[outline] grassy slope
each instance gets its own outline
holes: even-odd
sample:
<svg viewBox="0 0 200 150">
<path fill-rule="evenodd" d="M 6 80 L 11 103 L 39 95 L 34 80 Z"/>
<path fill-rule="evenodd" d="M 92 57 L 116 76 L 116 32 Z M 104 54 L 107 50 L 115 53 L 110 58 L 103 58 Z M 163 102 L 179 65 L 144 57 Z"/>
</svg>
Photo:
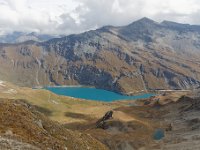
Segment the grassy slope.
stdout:
<svg viewBox="0 0 200 150">
<path fill-rule="evenodd" d="M 38 110 L 39 110 L 44 113 L 48 116 L 53 120 L 58 121 L 63 123 L 68 122 L 76 122 L 85 121 L 84 119 L 80 118 L 70 117 L 69 112 L 71 112 L 74 114 L 83 114 L 91 118 L 99 118 L 107 111 L 116 108 L 120 106 L 120 104 L 115 103 L 106 103 L 93 101 L 83 100 L 73 98 L 64 96 L 59 96 L 49 91 L 42 89 L 34 89 L 22 87 L 18 87 L 14 85 L 7 82 L 4 82 L 0 84 L 0 98 L 22 99 L 27 100 L 30 104 L 35 105 L 37 106 Z"/>
</svg>

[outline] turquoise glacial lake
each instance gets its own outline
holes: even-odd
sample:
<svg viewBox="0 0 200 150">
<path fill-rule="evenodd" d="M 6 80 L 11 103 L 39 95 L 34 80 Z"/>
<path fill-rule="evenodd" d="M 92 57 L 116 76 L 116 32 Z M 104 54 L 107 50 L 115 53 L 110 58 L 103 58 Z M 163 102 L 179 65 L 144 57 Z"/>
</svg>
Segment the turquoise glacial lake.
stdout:
<svg viewBox="0 0 200 150">
<path fill-rule="evenodd" d="M 138 95 L 132 96 L 120 95 L 120 94 L 105 90 L 93 88 L 87 87 L 47 87 L 44 89 L 46 89 L 56 94 L 61 95 L 68 96 L 76 98 L 91 100 L 100 101 L 109 102 L 119 100 L 134 100 L 139 99 L 148 98 L 156 94 L 149 94 L 151 93 Z"/>
</svg>

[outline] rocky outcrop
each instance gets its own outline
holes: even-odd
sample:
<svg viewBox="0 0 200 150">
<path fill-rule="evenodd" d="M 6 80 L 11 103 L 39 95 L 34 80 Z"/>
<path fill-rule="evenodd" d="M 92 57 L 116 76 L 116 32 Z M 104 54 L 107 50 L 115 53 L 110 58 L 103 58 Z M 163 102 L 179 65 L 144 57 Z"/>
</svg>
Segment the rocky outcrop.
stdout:
<svg viewBox="0 0 200 150">
<path fill-rule="evenodd" d="M 112 118 L 113 112 L 114 111 L 109 111 L 107 112 L 106 113 L 106 114 L 96 122 L 96 127 L 99 128 L 106 129 L 107 127 L 106 128 L 107 124 L 106 126 L 106 121 Z"/>
</svg>

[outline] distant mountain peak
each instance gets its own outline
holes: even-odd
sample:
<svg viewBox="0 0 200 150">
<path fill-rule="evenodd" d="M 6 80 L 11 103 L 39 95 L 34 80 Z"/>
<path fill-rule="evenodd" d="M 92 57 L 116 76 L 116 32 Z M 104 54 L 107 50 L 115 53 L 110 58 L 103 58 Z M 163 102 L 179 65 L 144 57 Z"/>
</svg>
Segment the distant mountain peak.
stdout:
<svg viewBox="0 0 200 150">
<path fill-rule="evenodd" d="M 128 25 L 130 28 L 130 26 L 141 25 L 147 26 L 151 25 L 155 26 L 153 25 L 159 25 L 159 23 L 153 20 L 146 17 L 144 17 L 140 19 L 136 21 L 135 21 Z"/>
<path fill-rule="evenodd" d="M 49 40 L 50 39 L 57 37 L 53 35 L 41 34 L 36 32 L 32 32 L 30 33 L 24 32 L 14 31 L 14 32 L 6 34 L 7 35 L 0 36 L 0 43 L 19 43 L 29 41 L 36 41 L 40 42 Z"/>
<path fill-rule="evenodd" d="M 151 24 L 159 24 L 157 22 L 153 20 L 146 17 L 144 17 L 132 23 L 138 23 Z"/>
<path fill-rule="evenodd" d="M 150 22 L 155 23 L 155 21 L 149 18 L 145 17 L 144 17 L 140 19 L 135 22 Z"/>
</svg>

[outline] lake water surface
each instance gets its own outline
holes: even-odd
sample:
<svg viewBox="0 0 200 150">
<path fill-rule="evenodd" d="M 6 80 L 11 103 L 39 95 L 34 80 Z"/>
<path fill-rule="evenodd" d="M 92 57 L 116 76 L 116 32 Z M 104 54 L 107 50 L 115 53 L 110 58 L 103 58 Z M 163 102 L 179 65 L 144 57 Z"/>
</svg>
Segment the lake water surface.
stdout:
<svg viewBox="0 0 200 150">
<path fill-rule="evenodd" d="M 155 94 L 149 94 L 151 93 L 138 95 L 132 96 L 128 96 L 122 95 L 112 92 L 105 90 L 93 88 L 87 87 L 47 87 L 44 89 L 46 89 L 56 94 L 61 95 L 73 97 L 82 99 L 93 100 L 100 101 L 109 102 L 117 100 L 132 100 L 139 99 L 148 98 L 154 95 Z"/>
</svg>

